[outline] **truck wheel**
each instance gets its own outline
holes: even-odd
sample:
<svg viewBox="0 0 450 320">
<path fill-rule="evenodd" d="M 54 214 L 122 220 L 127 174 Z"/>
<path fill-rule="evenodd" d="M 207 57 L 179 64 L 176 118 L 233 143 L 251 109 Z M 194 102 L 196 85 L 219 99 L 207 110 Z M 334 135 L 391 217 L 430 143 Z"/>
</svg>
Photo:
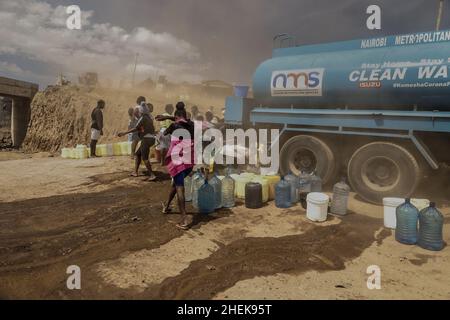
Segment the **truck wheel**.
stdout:
<svg viewBox="0 0 450 320">
<path fill-rule="evenodd" d="M 315 170 L 322 179 L 325 185 L 334 176 L 335 166 L 335 159 L 333 153 L 326 143 L 313 136 L 301 135 L 293 137 L 286 142 L 283 146 L 280 153 L 280 162 L 281 172 L 284 176 L 290 172 L 299 175 L 303 171 L 308 173 L 312 173 Z"/>
<path fill-rule="evenodd" d="M 402 147 L 396 144 L 385 142 L 374 142 L 363 146 L 356 151 L 351 158 L 348 165 L 348 171 L 349 181 L 354 191 L 364 199 L 372 203 L 381 204 L 384 197 L 397 197 L 406 198 L 412 195 L 416 188 L 420 180 L 420 171 L 418 163 L 412 154 Z"/>
</svg>

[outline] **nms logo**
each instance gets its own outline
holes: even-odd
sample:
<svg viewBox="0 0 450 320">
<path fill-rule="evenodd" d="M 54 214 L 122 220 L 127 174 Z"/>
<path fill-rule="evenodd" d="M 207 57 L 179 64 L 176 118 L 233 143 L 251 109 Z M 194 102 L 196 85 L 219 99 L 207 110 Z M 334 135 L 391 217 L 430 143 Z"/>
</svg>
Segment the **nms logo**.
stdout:
<svg viewBox="0 0 450 320">
<path fill-rule="evenodd" d="M 322 86 L 324 69 L 304 69 L 300 70 L 293 70 L 275 71 L 272 73 L 271 86 L 271 90 L 272 96 L 322 96 Z"/>
</svg>

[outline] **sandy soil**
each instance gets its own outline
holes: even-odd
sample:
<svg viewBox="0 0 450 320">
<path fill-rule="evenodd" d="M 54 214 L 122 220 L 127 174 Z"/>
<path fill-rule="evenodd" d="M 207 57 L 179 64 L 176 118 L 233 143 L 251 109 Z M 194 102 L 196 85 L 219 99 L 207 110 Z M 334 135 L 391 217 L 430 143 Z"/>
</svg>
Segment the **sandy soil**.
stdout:
<svg viewBox="0 0 450 320">
<path fill-rule="evenodd" d="M 259 210 L 249 210 L 240 205 L 232 210 L 222 210 L 208 217 L 194 216 L 194 228 L 184 233 L 173 226 L 180 216 L 160 214 L 160 202 L 165 199 L 171 181 L 158 167 L 158 182 L 150 183 L 129 177 L 130 159 L 123 157 L 82 160 L 67 160 L 43 154 L 33 156 L 10 154 L 11 161 L 3 154 L 0 166 L 0 298 L 127 299 L 358 299 L 450 299 L 450 247 L 436 253 L 424 250 L 416 246 L 405 246 L 396 242 L 391 231 L 383 227 L 382 208 L 362 202 L 353 194 L 350 203 L 351 214 L 342 218 L 330 216 L 327 222 L 319 224 L 309 222 L 300 206 L 285 210 L 276 209 L 272 203 Z M 66 288 L 66 268 L 71 265 L 79 265 L 82 272 L 82 290 L 72 292 Z M 367 290 L 367 268 L 373 264 L 381 268 L 382 290 Z M 444 237 L 450 244 L 450 201 L 439 199 L 440 210 L 445 214 Z"/>
</svg>

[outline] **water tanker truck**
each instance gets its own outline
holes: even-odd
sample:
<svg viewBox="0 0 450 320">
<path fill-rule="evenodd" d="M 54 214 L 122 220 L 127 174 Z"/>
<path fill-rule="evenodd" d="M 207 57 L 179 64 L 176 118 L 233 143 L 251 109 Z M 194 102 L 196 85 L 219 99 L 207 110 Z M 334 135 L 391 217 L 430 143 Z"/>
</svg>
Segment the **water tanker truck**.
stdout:
<svg viewBox="0 0 450 320">
<path fill-rule="evenodd" d="M 241 97 L 228 97 L 226 102 L 225 121 L 228 126 L 264 128 L 278 128 L 280 132 L 280 174 L 316 171 L 326 183 L 332 183 L 345 173 L 354 191 L 369 202 L 380 203 L 384 197 L 407 197 L 413 195 L 421 180 L 428 172 L 450 162 L 450 89 L 450 31 L 437 31 L 313 45 L 295 46 L 285 44 L 291 42 L 287 35 L 275 37 L 272 58 L 264 62 L 257 68 L 253 78 L 253 98 Z"/>
</svg>

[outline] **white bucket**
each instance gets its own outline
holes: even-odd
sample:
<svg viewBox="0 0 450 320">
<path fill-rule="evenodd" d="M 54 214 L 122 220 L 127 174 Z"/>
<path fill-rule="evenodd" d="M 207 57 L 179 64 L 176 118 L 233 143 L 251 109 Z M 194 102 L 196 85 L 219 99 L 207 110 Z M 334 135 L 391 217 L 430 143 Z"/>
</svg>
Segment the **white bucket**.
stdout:
<svg viewBox="0 0 450 320">
<path fill-rule="evenodd" d="M 385 198 L 383 199 L 384 211 L 384 227 L 392 229 L 396 229 L 396 210 L 398 206 L 402 205 L 405 201 L 405 199 L 401 198 Z"/>
<path fill-rule="evenodd" d="M 321 193 L 309 193 L 307 196 L 307 212 L 306 214 L 308 219 L 315 222 L 321 222 L 326 221 L 327 217 L 328 210 L 328 206 L 330 199 L 328 195 Z"/>
</svg>

